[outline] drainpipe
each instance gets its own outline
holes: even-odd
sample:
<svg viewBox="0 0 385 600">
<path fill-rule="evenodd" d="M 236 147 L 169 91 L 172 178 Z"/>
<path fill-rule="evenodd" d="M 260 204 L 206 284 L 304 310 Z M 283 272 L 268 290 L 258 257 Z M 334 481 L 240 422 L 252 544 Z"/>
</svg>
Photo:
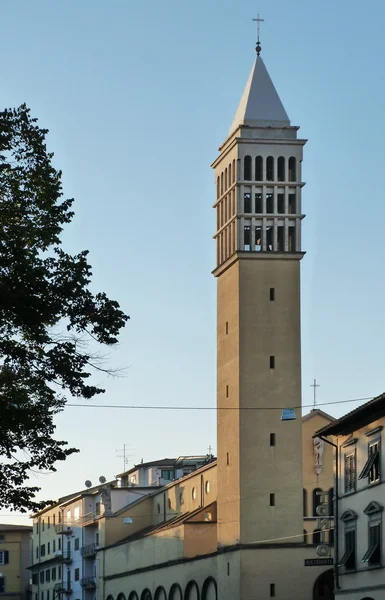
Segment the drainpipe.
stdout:
<svg viewBox="0 0 385 600">
<path fill-rule="evenodd" d="M 339 449 L 338 445 L 325 438 L 321 436 L 317 436 L 322 440 L 336 449 L 336 477 L 334 489 L 335 494 L 334 509 L 334 530 L 335 534 L 334 538 L 335 554 L 335 562 L 334 567 L 336 589 L 340 589 L 339 580 L 338 562 L 339 548 L 339 523 L 338 506 L 339 484 L 338 486 L 339 478 Z"/>
</svg>

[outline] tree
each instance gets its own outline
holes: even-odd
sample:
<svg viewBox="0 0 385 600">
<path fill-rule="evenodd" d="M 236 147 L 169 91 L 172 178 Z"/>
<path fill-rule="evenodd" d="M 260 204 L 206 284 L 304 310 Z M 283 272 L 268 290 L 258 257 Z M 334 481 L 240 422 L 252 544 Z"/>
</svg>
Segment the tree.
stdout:
<svg viewBox="0 0 385 600">
<path fill-rule="evenodd" d="M 89 382 L 93 367 L 101 368 L 87 342 L 109 346 L 116 344 L 119 333 L 129 317 L 123 313 L 117 302 L 108 298 L 105 293 L 92 294 L 89 288 L 92 274 L 85 250 L 72 257 L 62 249 L 60 237 L 64 225 L 71 221 L 74 214 L 71 210 L 73 199 L 62 199 L 61 173 L 52 166 L 53 154 L 47 152 L 45 139 L 48 130 L 40 129 L 27 106 L 23 105 L 0 113 L 0 505 L 15 510 L 27 511 L 43 508 L 49 502 L 38 502 L 34 499 L 39 487 L 27 484 L 32 470 L 55 470 L 55 461 L 62 461 L 77 450 L 53 438 L 55 429 L 54 416 L 65 408 L 66 394 L 87 399 L 105 391 Z"/>
</svg>

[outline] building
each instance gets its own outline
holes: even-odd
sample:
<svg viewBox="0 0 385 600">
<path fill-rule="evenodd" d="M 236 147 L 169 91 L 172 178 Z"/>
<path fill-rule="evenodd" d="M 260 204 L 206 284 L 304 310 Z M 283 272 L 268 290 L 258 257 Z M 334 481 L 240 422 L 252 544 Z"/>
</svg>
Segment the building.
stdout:
<svg viewBox="0 0 385 600">
<path fill-rule="evenodd" d="M 155 486 L 164 485 L 189 473 L 214 460 L 213 455 L 199 455 L 197 456 L 181 456 L 177 458 L 168 458 L 147 462 L 142 462 L 125 472 L 116 476 L 119 481 L 122 487 L 131 486 Z"/>
<path fill-rule="evenodd" d="M 333 436 L 336 454 L 336 508 L 335 512 L 337 533 L 335 552 L 336 599 L 357 600 L 382 600 L 385 596 L 385 539 L 383 521 L 383 512 L 385 504 L 385 455 L 384 451 L 385 401 L 384 393 L 316 432 L 318 437 Z"/>
<path fill-rule="evenodd" d="M 20 526 L 16 525 L 0 524 L 0 597 L 5 600 L 29 600 L 30 596 L 29 573 L 27 569 L 30 559 L 30 535 L 32 531 L 32 527 L 28 526 Z"/>
</svg>

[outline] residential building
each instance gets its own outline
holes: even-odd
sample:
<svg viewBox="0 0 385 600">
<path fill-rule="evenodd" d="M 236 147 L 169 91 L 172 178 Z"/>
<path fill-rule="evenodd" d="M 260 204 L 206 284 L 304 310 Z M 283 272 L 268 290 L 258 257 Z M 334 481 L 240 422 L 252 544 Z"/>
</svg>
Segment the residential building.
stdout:
<svg viewBox="0 0 385 600">
<path fill-rule="evenodd" d="M 30 558 L 30 537 L 33 527 L 7 524 L 0 524 L 0 597 L 5 600 L 30 600 L 29 573 L 27 569 Z"/>
<path fill-rule="evenodd" d="M 332 435 L 336 454 L 336 508 L 335 513 L 337 534 L 335 552 L 336 599 L 357 600 L 382 600 L 385 596 L 385 539 L 383 519 L 383 512 L 385 504 L 385 454 L 384 450 L 385 402 L 384 393 L 319 430 L 316 435 L 321 439 Z"/>
<path fill-rule="evenodd" d="M 116 476 L 122 487 L 133 486 L 149 486 L 164 485 L 181 477 L 214 460 L 213 455 L 200 455 L 196 456 L 181 456 L 177 458 L 168 458 L 147 462 L 142 462 L 125 472 Z"/>
</svg>

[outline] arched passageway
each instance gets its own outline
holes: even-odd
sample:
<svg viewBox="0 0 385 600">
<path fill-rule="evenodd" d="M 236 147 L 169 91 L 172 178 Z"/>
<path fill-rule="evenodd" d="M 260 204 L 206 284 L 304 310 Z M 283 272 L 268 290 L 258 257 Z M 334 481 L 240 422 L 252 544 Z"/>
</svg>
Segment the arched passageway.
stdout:
<svg viewBox="0 0 385 600">
<path fill-rule="evenodd" d="M 329 569 L 320 575 L 315 582 L 313 590 L 313 600 L 334 600 L 334 578 L 333 569 Z"/>
</svg>

